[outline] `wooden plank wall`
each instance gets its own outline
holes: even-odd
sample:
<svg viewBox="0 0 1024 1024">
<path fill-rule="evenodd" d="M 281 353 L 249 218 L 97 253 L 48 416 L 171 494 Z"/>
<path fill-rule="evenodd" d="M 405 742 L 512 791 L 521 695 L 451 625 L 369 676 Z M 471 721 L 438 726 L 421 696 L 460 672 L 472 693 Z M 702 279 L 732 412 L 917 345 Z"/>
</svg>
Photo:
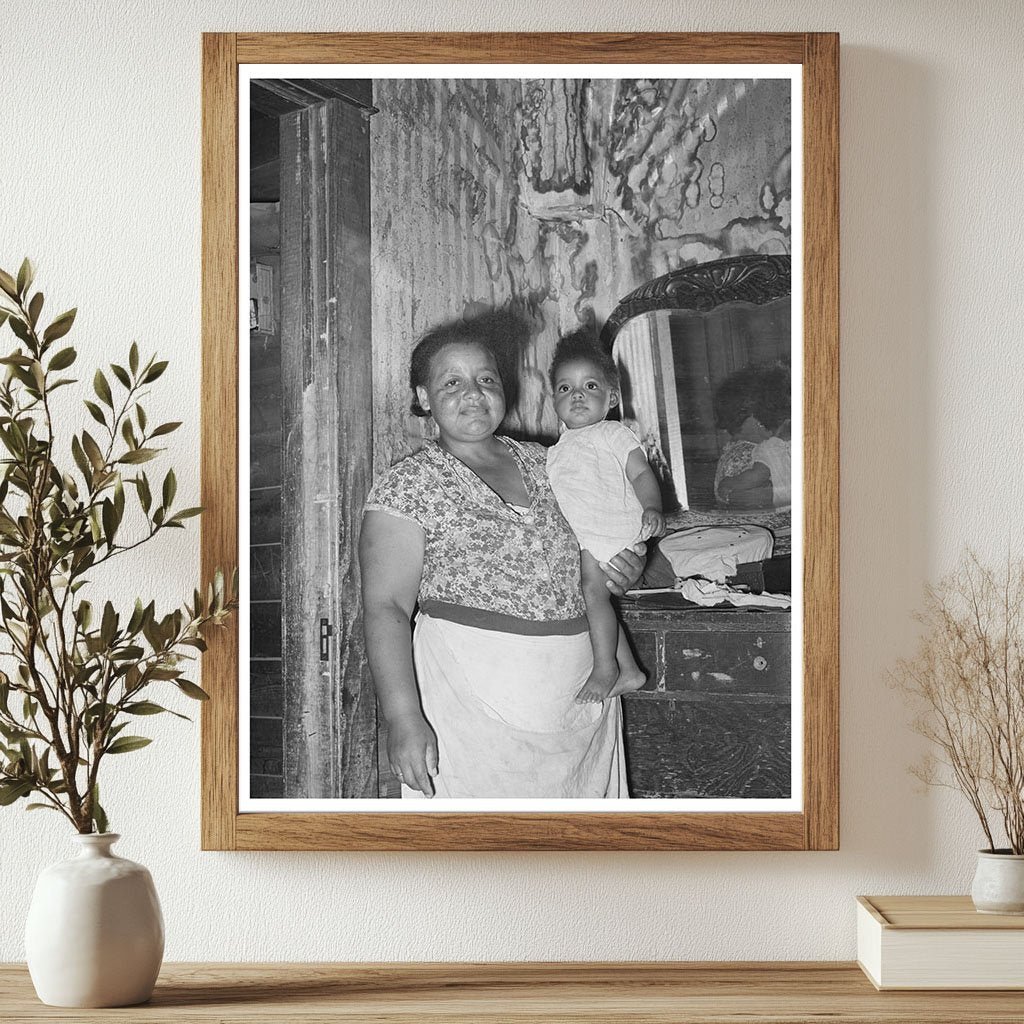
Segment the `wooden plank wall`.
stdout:
<svg viewBox="0 0 1024 1024">
<path fill-rule="evenodd" d="M 281 491 L 282 475 L 280 306 L 278 302 L 274 331 L 250 333 L 250 462 L 249 510 L 250 610 L 250 749 L 249 753 L 250 795 L 255 798 L 270 798 L 283 796 L 282 754 L 283 750 L 283 697 L 281 663 Z M 279 283 L 279 257 L 271 230 L 260 232 L 272 246 L 250 250 L 255 261 L 273 269 L 275 281 Z M 260 220 L 265 228 L 276 228 L 276 219 L 264 212 Z"/>
<path fill-rule="evenodd" d="M 375 704 L 364 652 L 356 544 L 361 511 L 369 487 L 370 463 L 369 131 L 360 110 L 333 98 L 281 117 L 282 223 L 282 375 L 284 460 L 282 500 L 284 711 L 284 796 L 299 798 L 377 796 Z"/>
</svg>

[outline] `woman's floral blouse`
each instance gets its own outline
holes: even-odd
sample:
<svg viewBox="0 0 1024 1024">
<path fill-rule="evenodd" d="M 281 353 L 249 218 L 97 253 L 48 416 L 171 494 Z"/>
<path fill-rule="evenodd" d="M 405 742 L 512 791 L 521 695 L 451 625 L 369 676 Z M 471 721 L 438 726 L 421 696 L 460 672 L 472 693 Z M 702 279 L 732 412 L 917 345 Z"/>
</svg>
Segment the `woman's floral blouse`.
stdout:
<svg viewBox="0 0 1024 1024">
<path fill-rule="evenodd" d="M 519 463 L 530 504 L 522 510 L 508 504 L 462 462 L 432 442 L 387 470 L 372 488 L 364 509 L 382 511 L 414 521 L 425 533 L 425 546 L 419 598 L 420 610 L 432 616 L 510 632 L 576 634 L 588 630 L 581 590 L 579 549 L 573 533 L 561 514 L 547 479 L 544 446 L 499 437 Z"/>
</svg>

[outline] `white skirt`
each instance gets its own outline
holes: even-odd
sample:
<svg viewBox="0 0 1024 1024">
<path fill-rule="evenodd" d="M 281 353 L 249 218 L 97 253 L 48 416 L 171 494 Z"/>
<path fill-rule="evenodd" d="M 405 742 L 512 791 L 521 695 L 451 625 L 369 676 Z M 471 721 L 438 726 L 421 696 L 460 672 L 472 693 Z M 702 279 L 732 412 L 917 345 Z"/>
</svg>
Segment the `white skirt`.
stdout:
<svg viewBox="0 0 1024 1024">
<path fill-rule="evenodd" d="M 528 636 L 494 631 L 420 615 L 415 628 L 413 651 L 424 714 L 437 735 L 439 754 L 438 774 L 434 780 L 436 796 L 446 798 L 627 798 L 620 699 L 578 705 L 574 699 L 593 667 L 590 639 L 586 632 L 570 636 Z M 422 797 L 421 793 L 403 786 L 403 798 Z"/>
</svg>

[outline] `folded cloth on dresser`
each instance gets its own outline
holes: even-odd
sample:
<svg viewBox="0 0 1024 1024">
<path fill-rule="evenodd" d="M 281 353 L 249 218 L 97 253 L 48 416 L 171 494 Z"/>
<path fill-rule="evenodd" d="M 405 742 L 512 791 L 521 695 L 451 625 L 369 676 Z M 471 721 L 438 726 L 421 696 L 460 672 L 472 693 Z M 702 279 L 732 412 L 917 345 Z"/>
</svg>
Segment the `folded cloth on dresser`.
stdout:
<svg viewBox="0 0 1024 1024">
<path fill-rule="evenodd" d="M 791 595 L 765 593 L 753 594 L 737 591 L 723 585 L 708 580 L 692 578 L 679 580 L 675 590 L 680 593 L 688 600 L 699 605 L 711 607 L 725 603 L 737 606 L 747 606 L 785 609 L 791 607 L 792 601 Z"/>
<path fill-rule="evenodd" d="M 668 560 L 676 577 L 685 579 L 698 576 L 721 583 L 735 574 L 738 564 L 763 560 L 771 557 L 773 549 L 773 536 L 767 528 L 751 525 L 732 526 L 704 526 L 688 528 L 665 536 L 658 543 L 659 549 Z"/>
</svg>

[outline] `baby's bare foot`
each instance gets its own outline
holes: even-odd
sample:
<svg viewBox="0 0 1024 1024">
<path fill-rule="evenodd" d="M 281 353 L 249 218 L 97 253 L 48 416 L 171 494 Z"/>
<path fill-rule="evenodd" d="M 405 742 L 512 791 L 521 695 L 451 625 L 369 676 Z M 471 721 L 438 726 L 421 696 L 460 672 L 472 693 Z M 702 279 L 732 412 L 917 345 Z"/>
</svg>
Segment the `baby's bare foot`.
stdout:
<svg viewBox="0 0 1024 1024">
<path fill-rule="evenodd" d="M 616 681 L 608 693 L 606 699 L 615 697 L 625 693 L 636 691 L 642 688 L 647 681 L 647 676 L 637 668 L 630 670 L 620 671 Z"/>
<path fill-rule="evenodd" d="M 608 698 L 619 677 L 618 666 L 614 663 L 610 666 L 595 666 L 583 686 L 577 694 L 574 700 L 578 703 L 601 702 Z"/>
</svg>

